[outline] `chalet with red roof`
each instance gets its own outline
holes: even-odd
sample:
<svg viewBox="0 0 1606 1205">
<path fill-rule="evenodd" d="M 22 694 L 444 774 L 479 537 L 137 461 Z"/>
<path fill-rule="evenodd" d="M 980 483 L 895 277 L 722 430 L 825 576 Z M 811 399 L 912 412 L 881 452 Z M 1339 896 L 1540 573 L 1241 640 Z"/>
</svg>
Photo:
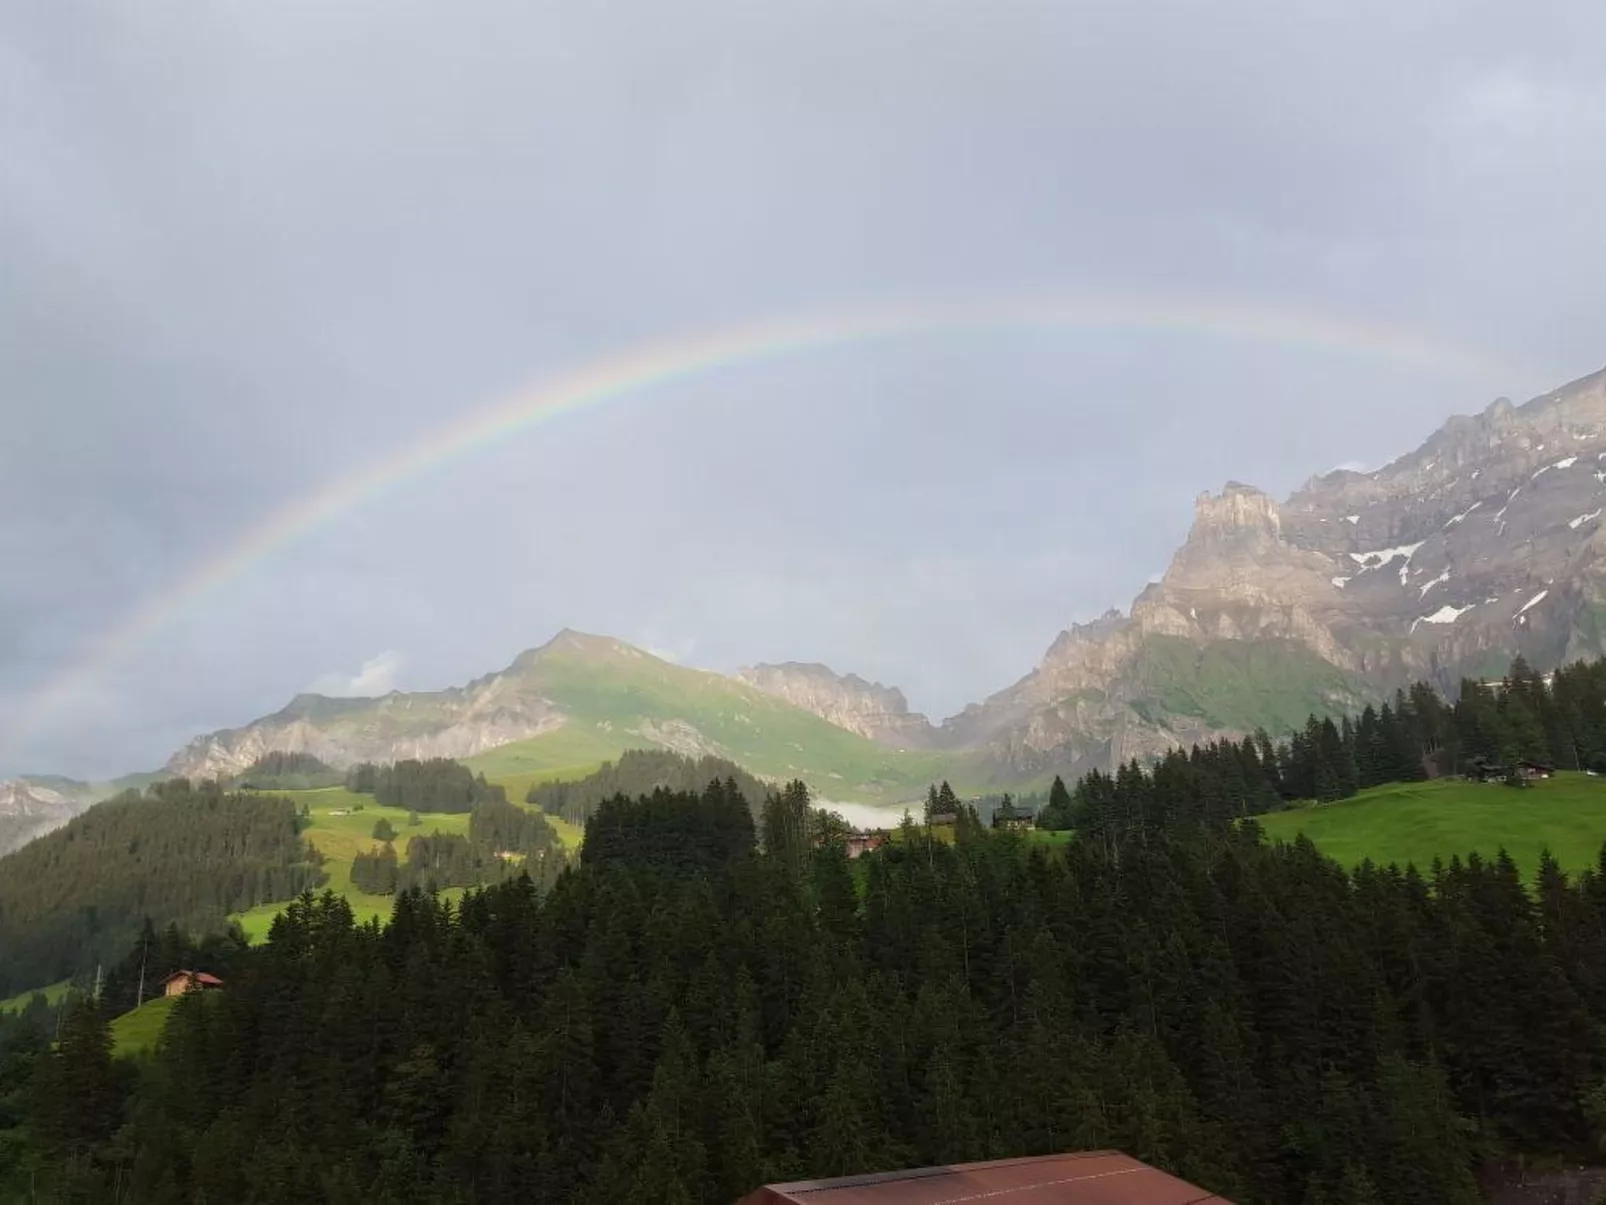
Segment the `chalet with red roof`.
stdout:
<svg viewBox="0 0 1606 1205">
<path fill-rule="evenodd" d="M 164 995 L 169 997 L 181 995 L 191 991 L 217 990 L 223 986 L 222 980 L 210 974 L 186 969 L 176 971 L 163 981 Z"/>
<path fill-rule="evenodd" d="M 1114 1150 L 1095 1151 L 952 1165 L 766 1186 L 747 1195 L 737 1205 L 948 1205 L 955 1202 L 987 1202 L 991 1205 L 1198 1205 L 1208 1202 L 1232 1205 L 1229 1201 Z"/>
</svg>

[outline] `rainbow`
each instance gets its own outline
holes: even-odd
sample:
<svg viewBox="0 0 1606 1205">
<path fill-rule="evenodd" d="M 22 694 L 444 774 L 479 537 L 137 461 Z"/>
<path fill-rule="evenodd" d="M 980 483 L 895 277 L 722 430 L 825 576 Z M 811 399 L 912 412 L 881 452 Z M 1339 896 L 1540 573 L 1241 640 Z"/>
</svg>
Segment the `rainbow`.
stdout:
<svg viewBox="0 0 1606 1205">
<path fill-rule="evenodd" d="M 1193 333 L 1309 349 L 1487 383 L 1511 376 L 1511 368 L 1478 350 L 1417 332 L 1279 307 L 1170 299 L 1101 296 L 1036 298 L 974 303 L 885 305 L 745 324 L 645 344 L 602 359 L 503 397 L 270 513 L 215 557 L 204 560 L 106 631 L 25 703 L 4 751 L 13 750 L 120 660 L 205 599 L 314 530 L 427 472 L 564 414 L 719 369 L 835 346 L 901 338 L 994 331 L 1065 330 L 1136 330 Z"/>
</svg>

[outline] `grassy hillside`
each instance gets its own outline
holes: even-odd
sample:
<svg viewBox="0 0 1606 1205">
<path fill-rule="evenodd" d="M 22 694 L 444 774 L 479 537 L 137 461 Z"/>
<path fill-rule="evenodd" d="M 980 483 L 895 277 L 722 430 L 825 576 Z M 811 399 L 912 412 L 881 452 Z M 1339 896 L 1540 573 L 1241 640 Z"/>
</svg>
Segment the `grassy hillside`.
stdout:
<svg viewBox="0 0 1606 1205">
<path fill-rule="evenodd" d="M 861 802 L 889 802 L 922 797 L 930 782 L 944 778 L 968 786 L 970 757 L 950 752 L 903 752 L 887 749 L 742 683 L 715 674 L 670 664 L 617 642 L 588 637 L 548 649 L 508 673 L 527 679 L 570 718 L 562 730 L 507 745 L 466 761 L 472 768 L 498 780 L 531 783 L 544 774 L 576 778 L 630 748 L 661 747 L 691 754 L 706 752 L 729 758 L 760 777 L 773 780 L 803 777 L 822 797 Z"/>
<path fill-rule="evenodd" d="M 125 1057 L 145 1052 L 155 1046 L 169 1017 L 180 998 L 162 996 L 145 1002 L 142 1006 L 114 1019 L 110 1026 L 114 1056 Z"/>
<path fill-rule="evenodd" d="M 469 814 L 421 813 L 419 826 L 409 826 L 409 813 L 404 809 L 377 805 L 371 796 L 355 794 L 337 786 L 320 790 L 272 793 L 292 800 L 298 809 L 305 803 L 310 809 L 310 825 L 302 833 L 325 858 L 323 868 L 329 877 L 325 887 L 347 898 L 360 922 L 373 917 L 389 918 L 393 897 L 370 895 L 357 890 L 350 880 L 352 858 L 376 845 L 371 832 L 379 818 L 387 819 L 396 830 L 399 851 L 411 836 L 434 834 L 467 835 Z M 274 917 L 285 908 L 282 901 L 258 906 L 235 916 L 253 941 L 264 939 Z"/>
<path fill-rule="evenodd" d="M 25 1009 L 36 994 L 43 993 L 48 1003 L 54 1005 L 60 1002 L 71 989 L 71 980 L 63 980 L 39 989 L 22 992 L 5 999 L 0 999 L 0 1013 L 19 1012 Z"/>
<path fill-rule="evenodd" d="M 1491 857 L 1504 847 L 1527 877 L 1535 872 L 1541 851 L 1548 847 L 1564 869 L 1573 872 L 1595 865 L 1606 834 L 1606 779 L 1564 773 L 1520 791 L 1497 784 L 1480 784 L 1451 779 L 1376 787 L 1350 799 L 1260 817 L 1269 836 L 1289 841 L 1302 832 L 1323 852 L 1348 866 L 1369 858 L 1378 863 L 1414 863 L 1424 872 L 1434 859 L 1475 852 Z"/>
<path fill-rule="evenodd" d="M 1277 735 L 1306 720 L 1306 716 L 1357 712 L 1378 693 L 1356 677 L 1343 672 L 1297 642 L 1284 640 L 1216 641 L 1200 646 L 1179 637 L 1151 636 L 1144 641 L 1129 673 L 1140 683 L 1132 708 L 1139 718 L 1160 724 L 1169 714 L 1196 718 L 1215 728 L 1249 733 L 1260 726 Z"/>
<path fill-rule="evenodd" d="M 356 854 L 370 850 L 376 843 L 371 835 L 378 819 L 386 818 L 397 832 L 397 853 L 403 852 L 410 837 L 435 834 L 467 835 L 470 817 L 468 813 L 420 813 L 421 824 L 410 827 L 408 810 L 378 805 L 371 796 L 355 794 L 340 787 L 295 792 L 272 792 L 292 800 L 298 809 L 304 804 L 310 809 L 310 825 L 302 833 L 325 858 L 323 868 L 328 876 L 327 888 L 347 898 L 359 922 L 375 917 L 389 918 L 394 897 L 362 893 L 351 883 L 351 866 Z M 286 906 L 282 901 L 257 907 L 234 915 L 253 942 L 265 938 L 273 920 Z M 578 848 L 584 830 L 553 817 L 546 820 L 569 850 Z M 461 897 L 463 889 L 450 889 L 440 893 L 447 898 Z M 509 785 L 509 797 L 523 806 L 521 796 L 515 797 Z"/>
</svg>

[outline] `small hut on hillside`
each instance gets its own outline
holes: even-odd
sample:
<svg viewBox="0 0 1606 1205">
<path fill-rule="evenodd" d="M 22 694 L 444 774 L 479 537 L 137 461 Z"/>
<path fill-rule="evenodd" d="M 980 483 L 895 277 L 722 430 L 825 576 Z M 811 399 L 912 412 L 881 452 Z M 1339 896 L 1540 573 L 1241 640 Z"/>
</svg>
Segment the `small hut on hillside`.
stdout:
<svg viewBox="0 0 1606 1205">
<path fill-rule="evenodd" d="M 208 973 L 184 969 L 174 972 L 163 981 L 164 995 L 169 997 L 181 995 L 191 991 L 218 990 L 224 985 L 222 980 Z"/>
</svg>

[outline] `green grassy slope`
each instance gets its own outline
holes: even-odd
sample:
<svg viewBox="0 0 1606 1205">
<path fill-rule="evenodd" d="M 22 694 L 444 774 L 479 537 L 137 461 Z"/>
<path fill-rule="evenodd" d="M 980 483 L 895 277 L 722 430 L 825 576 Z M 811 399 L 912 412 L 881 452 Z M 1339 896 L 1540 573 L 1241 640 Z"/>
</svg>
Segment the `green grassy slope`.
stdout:
<svg viewBox="0 0 1606 1205">
<path fill-rule="evenodd" d="M 563 729 L 466 759 L 469 766 L 493 779 L 533 781 L 539 775 L 560 772 L 573 778 L 630 748 L 664 747 L 683 752 L 708 752 L 729 758 L 760 777 L 782 780 L 802 776 L 821 797 L 856 802 L 887 802 L 921 798 L 930 782 L 948 777 L 956 786 L 969 783 L 971 757 L 952 752 L 890 750 L 730 678 L 669 663 L 617 642 L 587 637 L 581 645 L 550 648 L 508 672 L 526 680 L 570 717 Z"/>
<path fill-rule="evenodd" d="M 1504 847 L 1527 877 L 1535 873 L 1541 851 L 1548 847 L 1564 869 L 1573 872 L 1595 865 L 1606 834 L 1606 779 L 1579 774 L 1562 774 L 1524 790 L 1450 779 L 1375 787 L 1351 799 L 1259 817 L 1270 837 L 1289 841 L 1302 832 L 1324 853 L 1351 867 L 1368 858 L 1380 864 L 1413 862 L 1424 872 L 1436 856 L 1444 860 L 1471 852 L 1491 857 Z"/>
<path fill-rule="evenodd" d="M 154 1047 L 179 998 L 165 996 L 146 1001 L 142 1006 L 114 1019 L 110 1026 L 114 1056 L 126 1057 L 144 1052 Z"/>
<path fill-rule="evenodd" d="M 1216 641 L 1200 646 L 1179 637 L 1151 636 L 1144 641 L 1128 674 L 1138 682 L 1137 696 L 1131 706 L 1141 719 L 1161 723 L 1169 714 L 1194 717 L 1215 728 L 1246 732 L 1262 727 L 1277 735 L 1309 716 L 1357 712 L 1378 693 L 1297 642 L 1282 640 Z"/>
<path fill-rule="evenodd" d="M 19 1012 L 25 1009 L 37 993 L 44 993 L 48 1004 L 54 1005 L 60 1002 L 67 994 L 71 988 L 71 982 L 67 979 L 38 989 L 20 993 L 0 1001 L 0 1013 Z"/>
<path fill-rule="evenodd" d="M 391 914 L 393 897 L 362 893 L 350 882 L 353 857 L 377 845 L 371 833 L 378 819 L 387 818 L 397 833 L 397 854 L 404 852 L 409 837 L 435 834 L 467 835 L 469 814 L 421 813 L 419 826 L 410 826 L 408 810 L 376 804 L 371 796 L 355 794 L 337 787 L 314 790 L 269 793 L 291 799 L 299 809 L 304 802 L 310 809 L 310 825 L 302 833 L 325 858 L 326 888 L 346 897 L 360 923 L 374 917 L 385 919 Z M 265 904 L 235 915 L 252 941 L 265 939 L 274 918 L 284 909 L 285 901 Z M 584 830 L 553 817 L 546 818 L 567 848 L 577 849 Z M 445 890 L 441 894 L 449 899 L 462 896 L 463 888 Z M 522 795 L 515 796 L 510 788 L 508 797 L 523 806 Z"/>
<path fill-rule="evenodd" d="M 409 827 L 407 810 L 375 804 L 371 796 L 353 794 L 340 787 L 306 791 L 270 793 L 292 799 L 298 808 L 305 802 L 311 809 L 311 824 L 302 834 L 325 856 L 324 869 L 329 877 L 325 887 L 348 899 L 359 922 L 374 917 L 389 918 L 393 897 L 370 895 L 357 890 L 351 883 L 351 867 L 354 856 L 375 846 L 371 831 L 380 818 L 388 819 L 397 832 L 398 853 L 411 836 L 438 833 L 466 836 L 469 818 L 467 814 L 422 813 L 420 826 Z M 283 910 L 284 902 L 265 904 L 236 915 L 249 937 L 257 941 L 265 937 L 274 917 Z"/>
</svg>

